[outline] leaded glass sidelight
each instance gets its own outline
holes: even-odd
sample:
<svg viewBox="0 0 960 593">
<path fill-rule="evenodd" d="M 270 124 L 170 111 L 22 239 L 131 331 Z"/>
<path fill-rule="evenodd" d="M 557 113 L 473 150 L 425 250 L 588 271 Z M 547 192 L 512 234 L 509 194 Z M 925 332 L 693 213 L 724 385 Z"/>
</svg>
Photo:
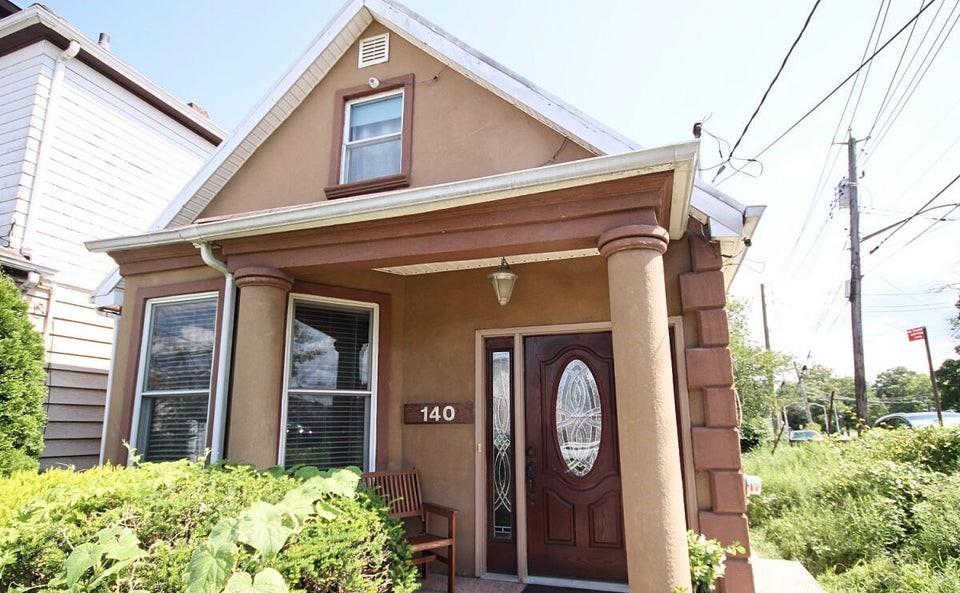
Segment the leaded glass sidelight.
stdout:
<svg viewBox="0 0 960 593">
<path fill-rule="evenodd" d="M 513 462 L 512 454 L 511 351 L 496 351 L 491 353 L 491 364 L 492 404 L 491 408 L 492 428 L 491 458 L 492 478 L 492 518 L 493 538 L 508 540 L 513 536 L 513 511 L 512 488 Z"/>
<path fill-rule="evenodd" d="M 602 427 L 602 415 L 599 393 L 595 377 L 587 365 L 582 360 L 576 359 L 568 363 L 561 375 L 556 396 L 556 433 L 561 454 L 569 472 L 577 477 L 584 477 L 590 472 L 596 462 L 600 446 Z"/>
</svg>

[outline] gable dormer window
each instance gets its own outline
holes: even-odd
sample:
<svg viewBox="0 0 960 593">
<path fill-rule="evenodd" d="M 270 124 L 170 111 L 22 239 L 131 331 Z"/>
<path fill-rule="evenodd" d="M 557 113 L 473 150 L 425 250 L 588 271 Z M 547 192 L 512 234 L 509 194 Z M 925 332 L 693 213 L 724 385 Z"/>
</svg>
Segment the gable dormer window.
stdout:
<svg viewBox="0 0 960 593">
<path fill-rule="evenodd" d="M 413 89 L 413 74 L 337 92 L 330 178 L 330 185 L 324 190 L 328 199 L 390 190 L 408 186 L 412 143 Z"/>
<path fill-rule="evenodd" d="M 370 97 L 351 100 L 346 103 L 344 138 L 342 149 L 340 183 L 353 183 L 400 173 L 402 150 L 401 146 L 404 93 L 402 89 Z"/>
</svg>

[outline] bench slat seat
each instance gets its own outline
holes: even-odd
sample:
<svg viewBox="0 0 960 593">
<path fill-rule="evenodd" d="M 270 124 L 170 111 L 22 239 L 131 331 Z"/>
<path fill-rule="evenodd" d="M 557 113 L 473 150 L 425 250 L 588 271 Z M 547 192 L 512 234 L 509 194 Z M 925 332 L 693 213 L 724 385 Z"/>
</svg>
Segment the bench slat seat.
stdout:
<svg viewBox="0 0 960 593">
<path fill-rule="evenodd" d="M 457 511 L 451 508 L 422 501 L 419 472 L 415 469 L 408 470 L 371 472 L 363 474 L 364 484 L 382 498 L 389 507 L 391 516 L 402 519 L 420 518 L 419 531 L 407 535 L 407 540 L 413 555 L 412 564 L 420 566 L 422 577 L 426 579 L 426 568 L 429 563 L 436 560 L 447 565 L 448 579 L 448 593 L 455 593 L 456 572 L 456 523 Z M 446 535 L 431 534 L 428 530 L 428 514 L 446 519 Z M 437 552 L 443 550 L 443 554 Z"/>
</svg>

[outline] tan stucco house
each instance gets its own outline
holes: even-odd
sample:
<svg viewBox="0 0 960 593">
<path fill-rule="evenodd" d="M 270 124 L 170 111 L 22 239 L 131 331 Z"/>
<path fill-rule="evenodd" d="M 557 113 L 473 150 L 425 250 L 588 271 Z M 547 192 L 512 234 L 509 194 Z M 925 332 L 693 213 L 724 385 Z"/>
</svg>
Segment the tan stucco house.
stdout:
<svg viewBox="0 0 960 593">
<path fill-rule="evenodd" d="M 92 251 L 108 253 L 120 266 L 97 293 L 123 294 L 107 419 L 105 459 L 127 463 L 126 440 L 148 461 L 209 455 L 261 466 L 307 464 L 421 471 L 425 499 L 459 509 L 457 571 L 467 575 L 623 591 L 665 593 L 689 583 L 685 530 L 693 529 L 728 542 L 748 543 L 724 292 L 743 256 L 762 209 L 746 207 L 697 179 L 697 142 L 643 149 L 389 0 L 354 0 L 345 7 L 171 204 L 151 232 L 86 243 Z M 752 593 L 751 561 L 746 555 L 730 560 L 724 588 L 729 593 Z"/>
</svg>

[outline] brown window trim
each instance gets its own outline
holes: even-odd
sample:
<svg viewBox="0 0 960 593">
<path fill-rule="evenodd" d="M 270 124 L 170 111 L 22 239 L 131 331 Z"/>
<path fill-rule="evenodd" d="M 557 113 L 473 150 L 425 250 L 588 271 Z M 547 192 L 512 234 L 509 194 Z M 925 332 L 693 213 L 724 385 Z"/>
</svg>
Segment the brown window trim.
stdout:
<svg viewBox="0 0 960 593">
<path fill-rule="evenodd" d="M 390 387 L 391 327 L 391 298 L 389 294 L 359 289 L 321 284 L 295 280 L 290 292 L 295 298 L 299 294 L 341 299 L 377 304 L 379 309 L 378 356 L 377 393 L 377 425 L 370 428 L 376 431 L 375 469 L 379 470 L 388 468 L 388 444 L 390 425 L 389 415 L 391 398 Z"/>
<path fill-rule="evenodd" d="M 211 370 L 211 377 L 206 436 L 207 446 L 212 446 L 212 425 L 214 413 L 219 356 L 220 333 L 222 325 L 224 280 L 215 278 L 189 282 L 140 288 L 136 290 L 132 316 L 134 332 L 131 336 L 131 349 L 127 350 L 126 375 L 123 386 L 120 435 L 122 442 L 129 442 L 132 428 L 134 403 L 140 378 L 139 373 L 147 301 L 157 298 L 180 296 L 187 296 L 200 293 L 217 293 L 216 331 L 214 338 L 213 366 Z M 113 450 L 112 458 L 121 463 L 128 463 L 128 451 L 124 446 Z M 107 452 L 111 451 L 111 443 L 107 443 Z M 118 366 L 119 359 L 114 359 L 114 365 Z"/>
<path fill-rule="evenodd" d="M 375 89 L 365 85 L 340 90 L 335 93 L 334 126 L 329 178 L 329 184 L 324 190 L 327 199 L 331 199 L 408 187 L 409 183 L 412 142 L 412 134 L 414 73 L 382 81 Z M 343 137 L 346 105 L 348 101 L 397 89 L 403 89 L 403 105 L 401 139 L 401 170 L 399 174 L 381 177 L 350 183 L 340 183 L 340 179 Z"/>
</svg>

